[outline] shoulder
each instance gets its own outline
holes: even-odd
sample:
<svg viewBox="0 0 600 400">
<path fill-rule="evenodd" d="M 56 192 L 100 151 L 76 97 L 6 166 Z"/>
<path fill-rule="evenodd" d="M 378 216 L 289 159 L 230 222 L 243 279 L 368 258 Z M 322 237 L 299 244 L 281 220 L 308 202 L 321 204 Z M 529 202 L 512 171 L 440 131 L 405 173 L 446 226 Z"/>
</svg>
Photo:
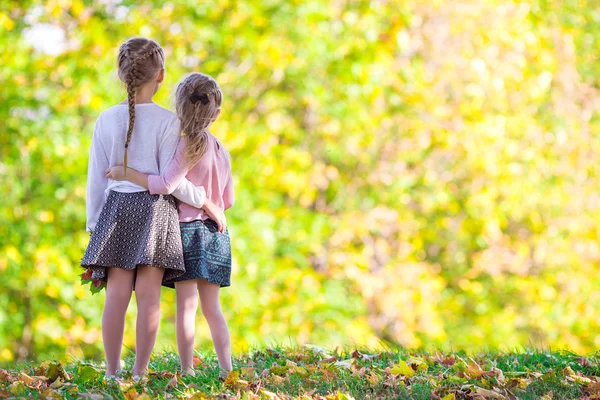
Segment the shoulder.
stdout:
<svg viewBox="0 0 600 400">
<path fill-rule="evenodd" d="M 219 139 L 218 139 L 211 133 L 210 132 L 209 137 L 213 142 L 214 150 L 215 148 L 215 153 L 217 154 L 229 164 L 231 163 L 231 158 L 229 153 L 225 147 Z"/>
<path fill-rule="evenodd" d="M 150 107 L 151 108 L 151 112 L 157 116 L 157 117 L 162 119 L 162 118 L 170 120 L 174 118 L 176 119 L 177 118 L 176 114 L 169 110 L 157 104 L 153 103 Z"/>
<path fill-rule="evenodd" d="M 123 110 L 127 111 L 127 107 L 123 107 L 122 105 L 118 104 L 117 104 L 101 112 L 97 120 L 97 122 L 108 121 L 115 119 L 115 118 L 121 114 L 122 114 Z"/>
<path fill-rule="evenodd" d="M 178 130 L 180 125 L 179 120 L 176 114 L 169 110 L 162 107 L 158 105 L 153 105 L 151 112 L 155 118 L 165 123 L 165 127 L 169 130 L 173 129 Z"/>
</svg>

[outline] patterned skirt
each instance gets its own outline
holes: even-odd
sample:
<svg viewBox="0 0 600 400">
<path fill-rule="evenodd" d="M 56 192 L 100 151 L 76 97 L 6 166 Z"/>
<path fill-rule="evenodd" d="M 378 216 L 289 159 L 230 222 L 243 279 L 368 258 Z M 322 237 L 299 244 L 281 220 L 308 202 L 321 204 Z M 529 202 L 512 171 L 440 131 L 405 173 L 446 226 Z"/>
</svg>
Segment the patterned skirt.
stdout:
<svg viewBox="0 0 600 400">
<path fill-rule="evenodd" d="M 140 265 L 148 265 L 165 269 L 164 279 L 174 279 L 185 272 L 176 202 L 172 196 L 160 195 L 152 195 L 148 192 L 125 193 L 110 191 L 81 263 L 81 267 L 93 269 L 93 278 L 107 280 L 107 267 L 114 267 L 133 271 Z"/>
<path fill-rule="evenodd" d="M 218 232 L 218 225 L 212 220 L 208 219 L 203 221 L 184 222 L 180 223 L 181 236 L 186 273 L 174 279 L 165 278 L 162 285 L 173 288 L 175 282 L 202 278 L 207 280 L 211 283 L 220 285 L 222 287 L 230 286 L 231 268 L 232 263 L 230 237 L 228 231 L 224 233 Z"/>
</svg>

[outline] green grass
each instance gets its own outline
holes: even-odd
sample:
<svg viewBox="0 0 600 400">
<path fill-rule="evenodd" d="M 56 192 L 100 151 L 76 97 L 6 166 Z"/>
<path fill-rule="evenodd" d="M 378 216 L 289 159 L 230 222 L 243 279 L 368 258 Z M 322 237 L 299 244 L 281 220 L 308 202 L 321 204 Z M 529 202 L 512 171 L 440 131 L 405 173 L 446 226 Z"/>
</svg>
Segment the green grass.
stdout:
<svg viewBox="0 0 600 400">
<path fill-rule="evenodd" d="M 600 392 L 600 358 L 596 354 L 584 357 L 569 352 L 530 350 L 508 353 L 492 352 L 470 355 L 463 352 L 441 353 L 402 350 L 377 352 L 361 349 L 359 353 L 351 350 L 335 352 L 312 347 L 260 349 L 235 356 L 234 371 L 225 382 L 218 381 L 219 372 L 216 359 L 212 353 L 200 354 L 195 377 L 178 375 L 178 356 L 173 353 L 158 354 L 151 360 L 149 378 L 141 384 L 135 384 L 128 375 L 121 384 L 107 384 L 103 378 L 104 372 L 101 364 L 74 362 L 64 365 L 64 374 L 58 362 L 46 362 L 41 369 L 39 364 L 8 365 L 6 370 L 0 370 L 0 397 L 89 399 L 114 398 L 119 399 L 178 398 L 229 398 L 252 399 L 268 398 L 367 399 L 469 399 L 477 398 L 536 399 L 565 399 L 596 398 Z M 125 370 L 131 370 L 133 357 L 125 359 Z"/>
</svg>

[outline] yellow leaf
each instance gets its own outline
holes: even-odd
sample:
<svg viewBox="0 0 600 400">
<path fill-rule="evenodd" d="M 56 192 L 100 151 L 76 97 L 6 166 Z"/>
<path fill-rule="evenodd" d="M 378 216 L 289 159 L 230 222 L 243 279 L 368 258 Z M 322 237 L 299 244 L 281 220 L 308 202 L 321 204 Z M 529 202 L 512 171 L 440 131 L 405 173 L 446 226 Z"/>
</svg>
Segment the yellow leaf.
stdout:
<svg viewBox="0 0 600 400">
<path fill-rule="evenodd" d="M 441 399 L 442 400 L 455 400 L 455 395 L 454 393 L 450 393 L 448 394 Z"/>
<path fill-rule="evenodd" d="M 277 394 L 269 391 L 265 389 L 260 389 L 260 393 L 264 396 L 271 400 L 279 400 L 280 398 Z"/>
<path fill-rule="evenodd" d="M 379 383 L 381 379 L 381 377 L 377 374 L 371 371 L 365 376 L 366 380 L 372 385 L 375 385 Z"/>
<path fill-rule="evenodd" d="M 415 372 L 404 360 L 400 360 L 399 363 L 391 367 L 390 372 L 395 375 L 403 375 L 410 378 L 414 376 Z"/>
<path fill-rule="evenodd" d="M 422 358 L 418 357 L 409 357 L 406 362 L 410 365 L 415 365 L 417 369 L 417 371 L 422 371 L 424 372 L 428 370 L 428 366 L 427 364 Z"/>
</svg>

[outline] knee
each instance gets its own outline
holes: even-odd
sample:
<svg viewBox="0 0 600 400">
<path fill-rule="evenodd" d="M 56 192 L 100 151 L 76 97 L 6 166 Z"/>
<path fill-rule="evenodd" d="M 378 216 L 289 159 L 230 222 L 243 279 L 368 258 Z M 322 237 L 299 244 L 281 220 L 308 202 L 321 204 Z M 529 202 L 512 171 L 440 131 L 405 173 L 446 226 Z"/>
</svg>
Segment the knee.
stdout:
<svg viewBox="0 0 600 400">
<path fill-rule="evenodd" d="M 208 321 L 213 321 L 222 318 L 222 312 L 219 306 L 217 305 L 208 305 L 202 304 L 202 312 L 205 317 Z"/>
<path fill-rule="evenodd" d="M 151 306 L 155 306 L 160 305 L 160 289 L 158 290 L 136 289 L 136 302 L 140 305 Z"/>
<path fill-rule="evenodd" d="M 110 300 L 119 304 L 123 304 L 128 305 L 131 298 L 131 291 L 123 290 L 113 290 L 108 294 L 107 292 L 107 300 L 110 299 Z"/>
</svg>

